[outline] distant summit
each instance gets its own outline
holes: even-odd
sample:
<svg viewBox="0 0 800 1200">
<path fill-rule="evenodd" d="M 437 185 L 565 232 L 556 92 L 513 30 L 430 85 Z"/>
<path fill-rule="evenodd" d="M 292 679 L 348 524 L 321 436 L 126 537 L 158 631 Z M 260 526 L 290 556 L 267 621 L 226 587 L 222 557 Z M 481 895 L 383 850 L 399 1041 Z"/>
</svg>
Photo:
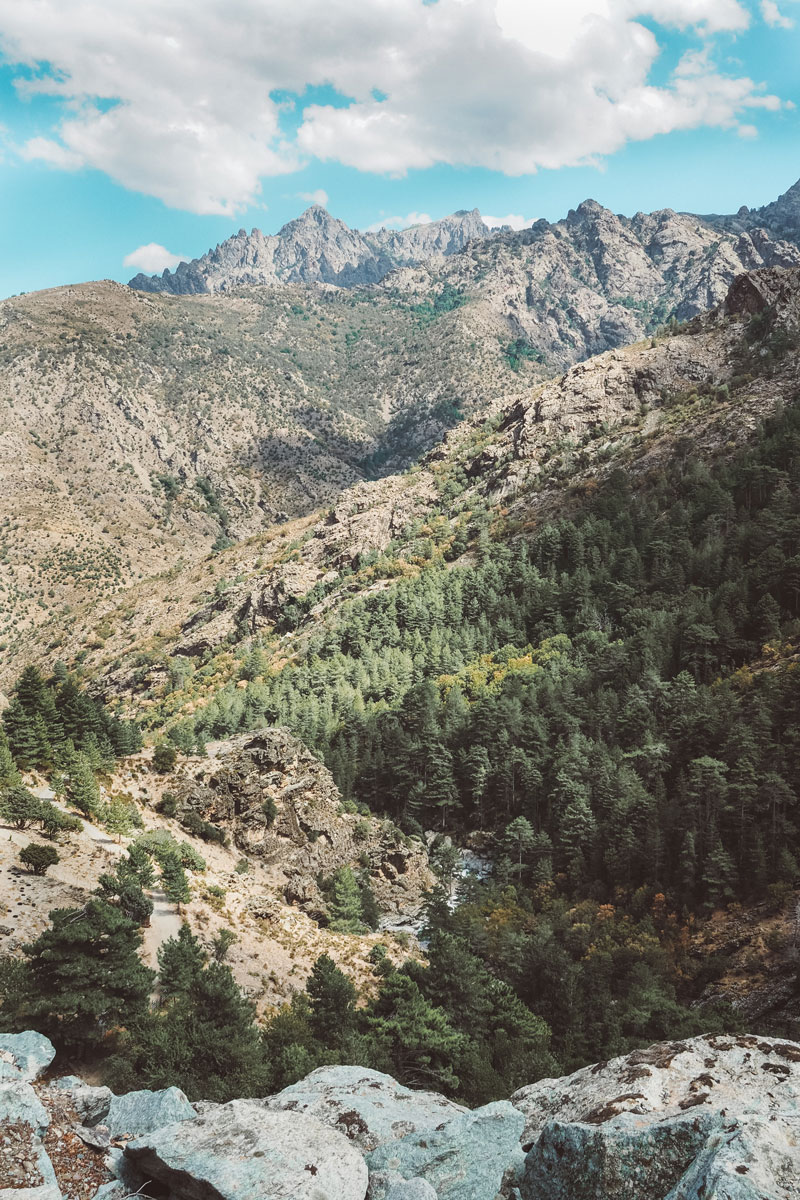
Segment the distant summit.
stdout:
<svg viewBox="0 0 800 1200">
<path fill-rule="evenodd" d="M 773 238 L 793 241 L 800 244 L 800 179 L 775 200 L 760 208 L 750 209 L 743 205 L 734 216 L 708 215 L 702 218 L 710 224 L 730 232 L 748 232 L 756 228 L 765 229 Z"/>
<path fill-rule="evenodd" d="M 185 295 L 228 291 L 242 285 L 276 286 L 281 284 L 321 282 L 346 287 L 375 283 L 397 266 L 410 266 L 438 255 L 450 255 L 463 249 L 472 240 L 485 238 L 493 234 L 476 208 L 400 231 L 384 229 L 369 234 L 353 230 L 320 205 L 313 205 L 274 235 L 265 235 L 256 227 L 249 234 L 243 229 L 198 259 L 179 264 L 174 273 L 166 269 L 161 276 L 136 275 L 129 284 L 137 290 Z"/>
</svg>

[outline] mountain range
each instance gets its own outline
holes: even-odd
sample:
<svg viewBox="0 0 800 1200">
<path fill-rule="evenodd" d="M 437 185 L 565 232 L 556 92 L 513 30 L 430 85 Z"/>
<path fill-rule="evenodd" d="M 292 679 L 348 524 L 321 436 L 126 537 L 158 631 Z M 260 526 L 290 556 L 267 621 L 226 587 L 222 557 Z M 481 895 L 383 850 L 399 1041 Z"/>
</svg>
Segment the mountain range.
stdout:
<svg viewBox="0 0 800 1200">
<path fill-rule="evenodd" d="M 265 235 L 256 227 L 249 234 L 243 229 L 200 257 L 154 277 L 138 273 L 129 284 L 139 290 L 183 295 L 227 291 L 243 285 L 277 286 L 282 283 L 327 283 L 345 288 L 376 283 L 398 267 L 417 265 L 428 260 L 457 254 L 471 243 L 512 233 L 507 225 L 499 229 L 485 224 L 478 209 L 459 211 L 440 220 L 418 224 L 403 230 L 382 229 L 359 232 L 329 214 L 322 205 L 314 205 L 273 235 Z M 632 219 L 617 217 L 588 200 L 565 220 L 551 224 L 542 220 L 534 223 L 536 241 L 551 233 L 558 239 L 573 240 L 582 215 L 601 213 L 609 229 L 616 222 L 628 249 L 649 260 L 656 273 L 677 266 L 667 248 L 672 242 L 707 255 L 713 245 L 712 230 L 732 236 L 765 230 L 773 240 L 800 242 L 800 181 L 774 202 L 752 211 L 744 205 L 735 216 L 705 216 L 662 210 L 647 216 L 638 212 Z M 753 250 L 744 241 L 738 249 L 745 265 L 755 266 Z M 763 236 L 754 237 L 756 247 L 765 245 Z"/>
<path fill-rule="evenodd" d="M 528 229 L 489 231 L 476 211 L 397 233 L 357 234 L 316 206 L 272 238 L 241 233 L 184 271 L 130 288 L 103 281 L 15 297 L 0 304 L 0 394 L 5 416 L 0 451 L 4 520 L 0 530 L 0 641 L 18 652 L 34 629 L 65 623 L 73 605 L 110 596 L 171 564 L 186 561 L 336 502 L 344 489 L 413 464 L 462 419 L 483 420 L 528 400 L 534 387 L 591 356 L 653 336 L 671 321 L 686 320 L 722 302 L 734 278 L 744 271 L 800 266 L 800 246 L 788 237 L 775 240 L 756 219 L 791 236 L 798 185 L 772 206 L 737 218 L 738 228 L 720 228 L 729 218 L 703 218 L 665 211 L 623 219 L 589 200 L 554 225 L 541 220 Z M 360 273 L 378 277 L 391 259 L 391 270 L 376 282 L 357 282 Z M 190 294 L 171 294 L 176 280 L 185 279 Z"/>
</svg>

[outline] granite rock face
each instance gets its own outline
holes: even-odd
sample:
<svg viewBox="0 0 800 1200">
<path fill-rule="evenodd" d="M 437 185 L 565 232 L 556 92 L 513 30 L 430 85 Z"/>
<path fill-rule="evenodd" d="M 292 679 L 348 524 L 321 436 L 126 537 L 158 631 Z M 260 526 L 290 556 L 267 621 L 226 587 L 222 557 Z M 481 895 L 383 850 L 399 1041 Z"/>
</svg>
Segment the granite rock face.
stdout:
<svg viewBox="0 0 800 1200">
<path fill-rule="evenodd" d="M 0 1078 L 22 1078 L 29 1083 L 43 1074 L 54 1058 L 56 1051 L 49 1039 L 38 1033 L 28 1031 L 18 1034 L 0 1034 Z"/>
<path fill-rule="evenodd" d="M 323 206 L 315 204 L 272 236 L 254 228 L 249 234 L 243 229 L 200 258 L 179 265 L 173 273 L 166 269 L 161 276 L 138 275 L 129 282 L 135 290 L 187 294 L 227 291 L 242 285 L 278 286 L 287 283 L 322 283 L 345 287 L 375 283 L 397 266 L 459 251 L 473 238 L 485 238 L 491 234 L 477 210 L 456 213 L 441 220 L 398 231 L 382 229 L 374 233 L 360 233 L 329 214 Z"/>
<path fill-rule="evenodd" d="M 371 1176 L 368 1200 L 387 1200 L 396 1184 L 392 1179 L 392 1172 L 407 1180 L 421 1178 L 433 1187 L 439 1200 L 494 1200 L 508 1166 L 518 1146 L 524 1123 L 521 1113 L 507 1102 L 496 1102 L 462 1114 L 435 1128 L 411 1134 L 399 1140 L 385 1143 L 366 1157 Z"/>
<path fill-rule="evenodd" d="M 112 1098 L 105 1121 L 111 1136 L 118 1137 L 125 1134 L 142 1135 L 166 1126 L 195 1118 L 195 1112 L 184 1093 L 175 1086 L 158 1091 L 143 1090 L 131 1092 L 121 1096 Z"/>
<path fill-rule="evenodd" d="M 204 764 L 202 779 L 178 776 L 170 785 L 182 812 L 192 812 L 225 829 L 240 850 L 283 871 L 285 898 L 315 915 L 326 911 L 326 904 L 316 879 L 340 868 L 368 860 L 371 887 L 382 911 L 408 911 L 419 904 L 433 880 L 422 843 L 404 838 L 400 831 L 375 819 L 341 812 L 341 796 L 329 770 L 284 727 L 262 729 L 232 738 L 220 746 L 210 768 Z M 267 803 L 273 801 L 274 816 Z"/>
<path fill-rule="evenodd" d="M 124 1153 L 138 1169 L 171 1188 L 183 1200 L 265 1200 L 269 1197 L 297 1200 L 364 1200 L 368 1179 L 364 1158 L 342 1135 L 301 1113 L 268 1112 L 258 1103 L 241 1100 L 230 1102 L 210 1115 L 159 1130 L 128 1144 Z"/>
<path fill-rule="evenodd" d="M 522 1191 L 523 1200 L 619 1200 L 635 1195 L 638 1200 L 722 1200 L 789 1199 L 800 1194 L 800 1157 L 795 1140 L 800 1123 L 800 1048 L 795 1043 L 754 1037 L 713 1036 L 656 1045 L 610 1062 L 583 1069 L 564 1079 L 541 1081 L 514 1094 L 511 1101 L 526 1116 L 522 1144 L 529 1148 Z"/>
<path fill-rule="evenodd" d="M 266 1100 L 266 1107 L 273 1111 L 302 1112 L 338 1130 L 363 1151 L 370 1152 L 379 1146 L 419 1132 L 438 1128 L 468 1110 L 436 1093 L 410 1090 L 385 1073 L 353 1066 L 331 1066 L 317 1069 L 304 1079 Z"/>
</svg>

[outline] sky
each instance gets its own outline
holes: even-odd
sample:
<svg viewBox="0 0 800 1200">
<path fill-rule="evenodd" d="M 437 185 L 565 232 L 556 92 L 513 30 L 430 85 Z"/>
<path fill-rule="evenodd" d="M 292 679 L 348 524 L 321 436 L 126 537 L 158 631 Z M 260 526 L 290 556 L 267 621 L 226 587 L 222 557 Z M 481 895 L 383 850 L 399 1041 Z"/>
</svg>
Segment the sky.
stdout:
<svg viewBox="0 0 800 1200">
<path fill-rule="evenodd" d="M 589 196 L 626 215 L 665 207 L 698 212 L 728 212 L 769 202 L 800 178 L 800 0 L 358 0 L 0 0 L 0 297 L 91 279 L 127 280 L 140 269 L 150 273 L 200 255 L 241 227 L 273 232 L 315 202 L 356 228 L 406 225 L 475 206 L 494 221 L 521 226 L 541 216 L 555 221 Z"/>
</svg>

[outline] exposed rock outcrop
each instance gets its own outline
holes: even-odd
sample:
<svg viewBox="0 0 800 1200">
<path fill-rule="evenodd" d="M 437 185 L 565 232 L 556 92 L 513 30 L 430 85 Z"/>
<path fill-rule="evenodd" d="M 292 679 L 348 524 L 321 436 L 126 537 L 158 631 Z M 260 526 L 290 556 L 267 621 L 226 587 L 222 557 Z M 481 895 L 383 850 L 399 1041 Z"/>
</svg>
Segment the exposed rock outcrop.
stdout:
<svg viewBox="0 0 800 1200">
<path fill-rule="evenodd" d="M 136 290 L 184 295 L 225 291 L 244 285 L 278 286 L 285 283 L 320 283 L 346 287 L 376 283 L 396 266 L 419 262 L 437 255 L 448 255 L 462 249 L 471 239 L 488 237 L 491 232 L 475 209 L 400 231 L 382 229 L 373 233 L 360 233 L 330 215 L 322 205 L 314 205 L 273 235 L 265 235 L 256 227 L 249 234 L 243 229 L 200 258 L 179 264 L 174 273 L 166 269 L 161 276 L 138 275 L 129 282 Z"/>
<path fill-rule="evenodd" d="M 362 1155 L 341 1134 L 302 1113 L 266 1112 L 261 1104 L 238 1099 L 194 1120 L 165 1128 L 129 1143 L 124 1153 L 139 1171 L 166 1185 L 184 1200 L 289 1200 L 363 1200 L 369 1174 Z"/>
<path fill-rule="evenodd" d="M 182 813 L 191 812 L 225 829 L 239 849 L 282 872 L 285 898 L 315 913 L 325 913 L 327 904 L 315 879 L 330 876 L 338 867 L 365 865 L 379 907 L 386 912 L 413 911 L 433 882 L 424 847 L 388 823 L 342 811 L 340 794 L 328 769 L 285 728 L 266 728 L 227 740 L 218 747 L 210 765 L 205 763 L 195 775 L 177 776 L 171 789 Z"/>
<path fill-rule="evenodd" d="M 795 1139 L 800 1116 L 800 1047 L 796 1043 L 747 1037 L 712 1036 L 658 1045 L 575 1073 L 566 1079 L 543 1080 L 514 1094 L 511 1102 L 525 1114 L 524 1145 L 530 1146 L 522 1189 L 522 1200 L 618 1200 L 633 1196 L 640 1200 L 687 1200 L 691 1197 L 724 1197 L 728 1200 L 789 1200 L 800 1191 L 800 1160 Z"/>
<path fill-rule="evenodd" d="M 412 1090 L 401 1085 L 389 1075 L 365 1068 L 350 1066 L 321 1067 L 304 1079 L 266 1100 L 268 1109 L 305 1113 L 343 1133 L 364 1152 L 375 1150 L 379 1146 L 444 1124 L 468 1110 L 436 1093 Z"/>
<path fill-rule="evenodd" d="M 160 1196 L 168 1189 L 172 1200 L 361 1200 L 619 1200 L 795 1200 L 800 1191 L 800 1044 L 783 1040 L 718 1035 L 661 1043 L 557 1079 L 545 1079 L 517 1091 L 510 1099 L 469 1111 L 434 1093 L 412 1091 L 382 1073 L 348 1065 L 322 1068 L 275 1096 L 220 1104 L 195 1103 L 196 1112 L 173 1109 L 175 1088 L 114 1098 L 112 1104 L 128 1104 L 128 1129 L 117 1137 L 103 1125 L 93 1132 L 76 1127 L 73 1098 L 88 1087 L 72 1076 L 47 1084 L 21 1080 L 0 1083 L 0 1196 L 4 1200 L 59 1200 L 71 1194 L 80 1176 L 80 1195 L 115 1200 L 134 1194 Z M 159 1114 L 179 1121 L 151 1128 L 151 1119 Z M 103 1150 L 103 1129 L 112 1146 Z"/>
</svg>

